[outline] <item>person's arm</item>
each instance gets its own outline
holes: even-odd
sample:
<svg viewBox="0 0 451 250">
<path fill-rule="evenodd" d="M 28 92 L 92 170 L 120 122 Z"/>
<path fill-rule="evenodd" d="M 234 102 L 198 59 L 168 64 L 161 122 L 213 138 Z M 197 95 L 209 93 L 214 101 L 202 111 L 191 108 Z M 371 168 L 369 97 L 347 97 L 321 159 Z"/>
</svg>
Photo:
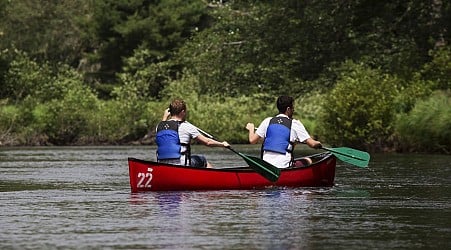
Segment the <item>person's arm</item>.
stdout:
<svg viewBox="0 0 451 250">
<path fill-rule="evenodd" d="M 312 138 L 309 138 L 303 142 L 305 143 L 310 147 L 315 149 L 319 149 L 323 147 L 322 146 L 320 142 L 315 140 Z"/>
<path fill-rule="evenodd" d="M 259 141 L 260 137 L 259 135 L 255 133 L 255 125 L 252 123 L 248 123 L 246 126 L 246 128 L 249 132 L 249 143 L 251 144 L 255 144 Z"/>
<path fill-rule="evenodd" d="M 299 120 L 293 119 L 292 124 L 292 129 L 294 129 L 296 141 L 307 144 L 309 147 L 317 149 L 320 149 L 322 146 L 320 142 L 313 139 L 309 134 L 302 123 Z"/>
<path fill-rule="evenodd" d="M 169 111 L 169 108 L 165 109 L 162 119 L 162 121 L 164 121 L 168 120 L 169 116 L 171 115 Z"/>
<path fill-rule="evenodd" d="M 207 146 L 212 147 L 228 147 L 230 146 L 228 142 L 225 141 L 221 142 L 215 140 L 207 137 L 201 134 L 195 138 L 195 139 L 200 142 Z"/>
</svg>

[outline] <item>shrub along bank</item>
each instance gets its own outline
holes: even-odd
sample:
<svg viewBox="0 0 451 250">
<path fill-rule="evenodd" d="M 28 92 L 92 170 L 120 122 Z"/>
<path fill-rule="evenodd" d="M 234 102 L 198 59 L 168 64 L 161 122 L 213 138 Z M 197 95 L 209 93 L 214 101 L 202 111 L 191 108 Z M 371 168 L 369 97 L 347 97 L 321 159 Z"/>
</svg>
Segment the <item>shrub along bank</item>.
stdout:
<svg viewBox="0 0 451 250">
<path fill-rule="evenodd" d="M 254 122 L 257 126 L 263 118 L 277 114 L 275 103 L 276 95 L 260 93 L 230 97 L 223 93 L 204 95 L 197 88 L 198 77 L 188 73 L 178 80 L 171 81 L 165 88 L 159 100 L 145 95 L 145 86 L 136 74 L 126 73 L 120 77 L 124 83 L 113 91 L 114 96 L 109 100 L 100 99 L 92 88 L 85 84 L 82 76 L 72 69 L 63 65 L 55 69 L 47 65 L 39 65 L 23 54 L 10 63 L 5 79 L 8 90 L 17 98 L 0 100 L 0 141 L 2 145 L 68 145 L 153 143 L 152 138 L 155 127 L 172 98 L 181 96 L 188 104 L 188 120 L 203 130 L 222 140 L 232 143 L 247 143 L 246 122 Z M 326 144 L 354 147 L 372 151 L 433 152 L 450 154 L 451 150 L 451 96 L 448 85 L 442 78 L 425 80 L 424 75 L 429 74 L 432 68 L 443 75 L 449 68 L 448 64 L 432 67 L 428 65 L 408 79 L 401 79 L 365 64 L 348 61 L 335 70 L 337 79 L 332 88 L 320 89 L 306 93 L 281 93 L 296 97 L 296 118 L 301 119 L 311 134 Z"/>
</svg>

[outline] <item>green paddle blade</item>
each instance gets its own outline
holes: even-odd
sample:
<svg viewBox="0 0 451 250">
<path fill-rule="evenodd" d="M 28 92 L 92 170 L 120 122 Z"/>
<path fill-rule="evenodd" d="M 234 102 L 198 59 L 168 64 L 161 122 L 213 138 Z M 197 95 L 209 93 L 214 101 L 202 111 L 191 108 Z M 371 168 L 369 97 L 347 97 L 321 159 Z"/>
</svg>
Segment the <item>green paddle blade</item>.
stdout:
<svg viewBox="0 0 451 250">
<path fill-rule="evenodd" d="M 239 155 L 245 160 L 252 169 L 267 179 L 272 182 L 276 182 L 278 179 L 280 175 L 280 169 L 265 161 L 257 157 L 247 155 L 237 152 L 235 152 Z"/>
<path fill-rule="evenodd" d="M 364 168 L 367 167 L 370 159 L 370 155 L 366 152 L 346 147 L 332 148 L 327 148 L 323 147 L 323 149 L 329 151 L 339 159 L 344 162 L 360 167 Z"/>
</svg>

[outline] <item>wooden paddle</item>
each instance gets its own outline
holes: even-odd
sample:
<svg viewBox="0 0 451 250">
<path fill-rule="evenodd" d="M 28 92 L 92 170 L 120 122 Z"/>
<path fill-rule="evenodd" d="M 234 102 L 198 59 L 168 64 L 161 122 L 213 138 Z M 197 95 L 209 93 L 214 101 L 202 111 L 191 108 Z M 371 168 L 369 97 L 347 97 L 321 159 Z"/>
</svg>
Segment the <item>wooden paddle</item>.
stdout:
<svg viewBox="0 0 451 250">
<path fill-rule="evenodd" d="M 320 148 L 330 152 L 334 155 L 339 159 L 347 163 L 360 167 L 364 168 L 367 167 L 370 159 L 370 155 L 366 152 L 347 147 L 331 148 L 322 147 Z"/>
<path fill-rule="evenodd" d="M 244 159 L 251 168 L 262 176 L 268 180 L 272 182 L 276 182 L 280 176 L 280 169 L 273 165 L 257 157 L 244 154 L 236 151 L 232 148 L 229 146 L 227 148 Z M 213 136 L 202 130 L 198 128 L 197 128 L 200 133 L 211 139 L 218 140 L 213 137 Z"/>
</svg>

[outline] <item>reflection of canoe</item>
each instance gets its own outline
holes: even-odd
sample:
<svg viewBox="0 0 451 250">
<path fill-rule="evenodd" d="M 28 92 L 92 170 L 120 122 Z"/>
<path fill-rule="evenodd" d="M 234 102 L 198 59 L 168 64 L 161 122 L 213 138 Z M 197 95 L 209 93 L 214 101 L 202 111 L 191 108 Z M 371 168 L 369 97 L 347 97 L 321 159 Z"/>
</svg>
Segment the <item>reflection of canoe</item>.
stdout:
<svg viewBox="0 0 451 250">
<path fill-rule="evenodd" d="M 158 163 L 157 162 L 141 160 L 133 158 L 128 158 L 131 192 L 150 191 L 201 190 L 254 189 L 262 189 L 275 186 L 280 187 L 323 187 L 332 186 L 334 182 L 336 162 L 336 158 L 330 153 L 322 153 L 309 156 L 313 161 L 312 165 L 282 169 L 280 177 L 275 183 L 272 183 L 248 167 L 221 168 L 196 168 Z"/>
</svg>

